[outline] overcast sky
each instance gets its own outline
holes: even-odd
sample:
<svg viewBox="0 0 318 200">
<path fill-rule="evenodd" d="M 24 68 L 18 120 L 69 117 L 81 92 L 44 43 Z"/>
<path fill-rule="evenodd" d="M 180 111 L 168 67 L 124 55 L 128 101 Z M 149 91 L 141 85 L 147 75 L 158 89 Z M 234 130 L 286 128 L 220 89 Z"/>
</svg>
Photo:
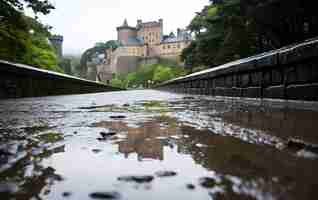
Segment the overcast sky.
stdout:
<svg viewBox="0 0 318 200">
<path fill-rule="evenodd" d="M 163 18 L 164 22 L 164 33 L 167 34 L 172 31 L 176 31 L 178 27 L 183 28 L 187 26 L 195 14 L 203 8 L 203 6 L 208 4 L 208 0 L 49 0 L 55 5 L 56 9 L 46 16 L 40 16 L 40 20 L 45 24 L 48 24 L 54 27 L 53 33 L 64 35 L 64 53 L 69 54 L 77 54 L 81 53 L 86 49 L 91 47 L 97 42 L 104 42 L 113 39 L 117 39 L 116 31 L 116 27 L 122 24 L 125 18 L 127 18 L 129 25 L 135 26 L 137 19 L 141 19 L 144 21 L 154 21 Z"/>
</svg>

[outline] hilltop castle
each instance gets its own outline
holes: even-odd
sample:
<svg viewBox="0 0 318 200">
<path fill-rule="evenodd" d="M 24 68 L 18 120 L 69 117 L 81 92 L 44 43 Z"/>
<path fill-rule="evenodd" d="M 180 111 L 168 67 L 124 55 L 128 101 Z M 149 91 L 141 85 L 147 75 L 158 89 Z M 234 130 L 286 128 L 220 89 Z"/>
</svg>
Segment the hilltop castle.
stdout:
<svg viewBox="0 0 318 200">
<path fill-rule="evenodd" d="M 177 29 L 177 36 L 173 32 L 168 35 L 164 35 L 163 30 L 163 21 L 162 19 L 152 22 L 142 22 L 142 20 L 137 20 L 137 24 L 135 27 L 129 26 L 126 18 L 122 26 L 117 27 L 117 32 L 118 36 L 117 41 L 119 47 L 116 49 L 107 49 L 105 53 L 105 62 L 101 65 L 97 66 L 97 75 L 96 79 L 99 81 L 108 82 L 114 74 L 125 74 L 130 72 L 136 70 L 137 66 L 143 64 L 152 64 L 157 63 L 161 60 L 166 60 L 181 65 L 180 57 L 182 50 L 188 46 L 192 39 L 191 34 L 183 29 Z"/>
</svg>

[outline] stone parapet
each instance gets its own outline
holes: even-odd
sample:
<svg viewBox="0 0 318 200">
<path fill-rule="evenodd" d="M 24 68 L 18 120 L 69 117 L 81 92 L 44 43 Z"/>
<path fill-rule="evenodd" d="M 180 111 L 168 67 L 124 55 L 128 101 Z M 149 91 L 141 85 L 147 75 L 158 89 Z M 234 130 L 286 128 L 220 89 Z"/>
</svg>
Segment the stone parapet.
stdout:
<svg viewBox="0 0 318 200">
<path fill-rule="evenodd" d="M 158 86 L 159 89 L 168 90 L 186 93 L 197 94 L 197 91 L 206 91 L 199 93 L 217 96 L 228 96 L 237 97 L 256 98 L 261 99 L 265 98 L 276 99 L 295 100 L 318 101 L 318 37 L 301 43 L 288 46 L 283 48 L 247 58 L 235 61 L 213 68 L 168 81 Z"/>
<path fill-rule="evenodd" d="M 95 82 L 86 80 L 71 76 L 63 74 L 40 69 L 35 68 L 30 66 L 20 64 L 12 63 L 5 61 L 0 60 L 0 99 L 9 98 L 32 97 L 43 96 L 72 94 L 93 93 L 119 90 L 119 89 Z"/>
</svg>

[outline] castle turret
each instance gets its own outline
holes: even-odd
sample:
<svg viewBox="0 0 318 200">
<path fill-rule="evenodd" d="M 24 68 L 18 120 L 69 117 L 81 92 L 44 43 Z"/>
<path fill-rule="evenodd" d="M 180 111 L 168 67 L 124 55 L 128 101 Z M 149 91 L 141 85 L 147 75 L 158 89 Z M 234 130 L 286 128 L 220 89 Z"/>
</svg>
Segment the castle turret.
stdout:
<svg viewBox="0 0 318 200">
<path fill-rule="evenodd" d="M 129 43 L 130 38 L 136 38 L 137 36 L 137 29 L 134 27 L 130 27 L 128 24 L 127 20 L 125 18 L 123 25 L 119 27 L 117 27 L 118 36 L 118 40 L 120 43 L 124 45 Z"/>
<path fill-rule="evenodd" d="M 142 24 L 142 20 L 138 19 L 137 21 L 137 25 L 136 28 L 139 29 L 141 28 Z"/>
<path fill-rule="evenodd" d="M 64 40 L 63 36 L 59 35 L 54 35 L 50 37 L 49 36 L 49 40 L 54 48 L 57 55 L 59 59 L 61 59 L 63 55 L 63 40 Z"/>
</svg>

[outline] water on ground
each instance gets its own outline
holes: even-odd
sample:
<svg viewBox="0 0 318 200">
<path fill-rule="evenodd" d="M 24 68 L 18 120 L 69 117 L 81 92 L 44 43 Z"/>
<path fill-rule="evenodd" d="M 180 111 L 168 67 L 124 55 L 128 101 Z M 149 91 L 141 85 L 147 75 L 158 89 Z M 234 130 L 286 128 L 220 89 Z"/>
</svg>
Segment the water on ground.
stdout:
<svg viewBox="0 0 318 200">
<path fill-rule="evenodd" d="M 150 90 L 78 95 L 4 100 L 0 101 L 0 200 L 15 199 L 19 200 L 38 199 L 56 200 L 61 199 L 130 199 L 134 200 L 191 199 L 255 199 L 259 200 L 298 199 L 315 199 L 318 195 L 318 146 L 318 112 L 257 107 L 238 104 L 229 101 L 199 96 L 180 95 Z"/>
</svg>

